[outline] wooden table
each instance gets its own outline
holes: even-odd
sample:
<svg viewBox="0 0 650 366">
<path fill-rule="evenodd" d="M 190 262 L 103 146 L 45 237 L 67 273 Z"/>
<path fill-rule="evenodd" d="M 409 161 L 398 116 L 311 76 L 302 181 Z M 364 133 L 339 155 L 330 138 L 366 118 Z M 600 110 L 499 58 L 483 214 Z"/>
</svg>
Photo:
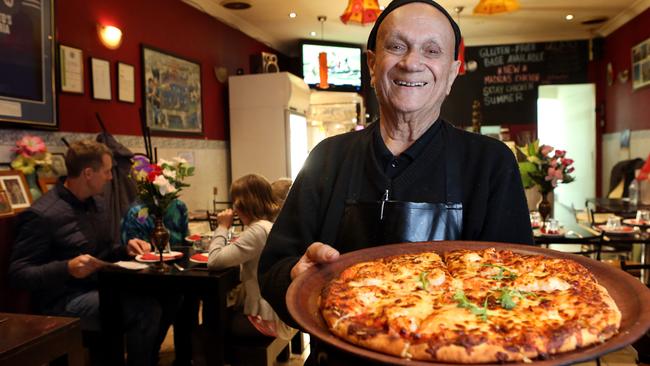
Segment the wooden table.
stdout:
<svg viewBox="0 0 650 366">
<path fill-rule="evenodd" d="M 0 313 L 0 365 L 5 366 L 22 366 L 47 364 L 51 361 L 67 356 L 68 365 L 79 366 L 84 365 L 84 352 L 82 342 L 82 337 L 79 319 L 75 318 L 43 316 L 9 313 Z"/>
<path fill-rule="evenodd" d="M 102 326 L 111 351 L 109 356 L 111 365 L 123 365 L 123 334 L 119 328 L 121 317 L 120 294 L 126 292 L 134 292 L 140 294 L 152 294 L 171 293 L 181 295 L 199 296 L 204 302 L 203 313 L 203 323 L 206 337 L 205 344 L 210 345 L 206 350 L 206 359 L 210 365 L 224 365 L 226 320 L 227 311 L 226 300 L 228 292 L 239 283 L 239 268 L 230 268 L 219 271 L 208 271 L 204 265 L 196 265 L 189 262 L 189 256 L 193 254 L 193 249 L 186 247 L 180 247 L 171 249 L 184 252 L 184 256 L 175 262 L 190 270 L 183 271 L 173 268 L 167 272 L 158 272 L 151 269 L 146 269 L 138 271 L 127 270 L 116 267 L 105 268 L 99 272 L 99 284 L 100 310 L 102 318 Z"/>
</svg>

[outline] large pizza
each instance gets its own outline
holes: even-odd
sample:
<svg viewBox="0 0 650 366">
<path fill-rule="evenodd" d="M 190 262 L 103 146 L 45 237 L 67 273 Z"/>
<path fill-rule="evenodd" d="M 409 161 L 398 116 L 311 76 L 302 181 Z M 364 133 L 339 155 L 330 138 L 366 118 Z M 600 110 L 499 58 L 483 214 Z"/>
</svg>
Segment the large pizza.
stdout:
<svg viewBox="0 0 650 366">
<path fill-rule="evenodd" d="M 331 332 L 348 342 L 391 355 L 416 360 L 468 363 L 515 361 L 528 361 L 536 357 L 543 357 L 602 342 L 616 334 L 620 325 L 621 313 L 607 291 L 586 268 L 572 260 L 524 254 L 491 248 L 482 250 L 458 250 L 445 253 L 442 257 L 434 252 L 397 255 L 355 264 L 344 270 L 323 289 L 319 308 Z"/>
</svg>

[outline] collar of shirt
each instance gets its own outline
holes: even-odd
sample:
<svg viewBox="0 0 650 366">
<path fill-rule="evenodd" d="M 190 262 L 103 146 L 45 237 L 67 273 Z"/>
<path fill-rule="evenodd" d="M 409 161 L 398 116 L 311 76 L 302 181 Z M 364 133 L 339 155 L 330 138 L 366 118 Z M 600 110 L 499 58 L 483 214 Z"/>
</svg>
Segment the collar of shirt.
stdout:
<svg viewBox="0 0 650 366">
<path fill-rule="evenodd" d="M 441 123 L 437 121 L 406 150 L 398 156 L 394 156 L 386 146 L 381 136 L 380 128 L 376 128 L 374 132 L 373 141 L 377 161 L 384 170 L 384 172 L 389 178 L 393 178 L 397 176 L 402 172 L 421 154 L 425 147 L 429 144 L 440 129 Z"/>
<path fill-rule="evenodd" d="M 94 197 L 90 197 L 84 201 L 80 201 L 71 191 L 66 188 L 64 184 L 65 180 L 63 176 L 57 183 L 55 188 L 59 197 L 74 207 L 83 209 L 85 211 L 96 211 L 97 209 L 96 203 Z"/>
</svg>

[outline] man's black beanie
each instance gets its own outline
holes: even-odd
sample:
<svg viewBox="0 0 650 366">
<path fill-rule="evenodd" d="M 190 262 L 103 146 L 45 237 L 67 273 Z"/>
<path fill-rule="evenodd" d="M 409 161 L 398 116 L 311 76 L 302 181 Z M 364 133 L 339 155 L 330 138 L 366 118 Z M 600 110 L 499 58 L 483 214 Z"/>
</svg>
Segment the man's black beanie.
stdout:
<svg viewBox="0 0 650 366">
<path fill-rule="evenodd" d="M 379 26 L 386 16 L 391 12 L 397 8 L 404 5 L 415 2 L 428 4 L 434 7 L 447 17 L 453 29 L 455 37 L 455 50 L 454 59 L 458 60 L 460 42 L 461 40 L 461 33 L 457 24 L 446 10 L 436 2 L 432 0 L 393 0 L 381 13 L 377 19 L 370 33 L 367 44 L 367 49 L 375 52 L 376 40 Z"/>
</svg>

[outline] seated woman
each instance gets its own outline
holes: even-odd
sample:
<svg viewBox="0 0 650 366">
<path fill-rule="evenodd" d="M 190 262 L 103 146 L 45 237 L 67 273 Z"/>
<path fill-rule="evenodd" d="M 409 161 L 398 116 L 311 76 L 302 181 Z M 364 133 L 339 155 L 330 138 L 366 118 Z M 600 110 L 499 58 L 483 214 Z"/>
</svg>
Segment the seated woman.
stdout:
<svg viewBox="0 0 650 366">
<path fill-rule="evenodd" d="M 129 208 L 122 221 L 121 228 L 121 239 L 123 243 L 127 243 L 129 239 L 137 238 L 150 242 L 150 235 L 154 227 L 154 219 L 149 214 L 144 214 L 140 211 L 145 207 L 143 204 L 136 203 Z M 189 220 L 187 205 L 176 198 L 169 206 L 163 218 L 164 225 L 168 230 L 170 234 L 170 245 L 176 246 L 185 244 L 185 237 L 189 235 L 189 230 L 188 226 Z"/>
<path fill-rule="evenodd" d="M 220 213 L 217 218 L 218 226 L 215 232 L 215 236 L 210 246 L 208 265 L 209 269 L 219 269 L 239 265 L 241 284 L 229 294 L 229 304 L 233 310 L 231 314 L 230 334 L 238 337 L 267 336 L 290 340 L 292 329 L 282 322 L 267 302 L 261 296 L 257 278 L 257 268 L 260 256 L 272 226 L 271 220 L 275 217 L 278 206 L 273 197 L 270 183 L 263 177 L 252 174 L 240 178 L 233 182 L 231 189 L 231 194 L 234 210 L 228 209 Z M 239 216 L 245 228 L 237 240 L 228 245 L 227 238 L 228 231 L 232 224 L 234 211 Z"/>
</svg>

